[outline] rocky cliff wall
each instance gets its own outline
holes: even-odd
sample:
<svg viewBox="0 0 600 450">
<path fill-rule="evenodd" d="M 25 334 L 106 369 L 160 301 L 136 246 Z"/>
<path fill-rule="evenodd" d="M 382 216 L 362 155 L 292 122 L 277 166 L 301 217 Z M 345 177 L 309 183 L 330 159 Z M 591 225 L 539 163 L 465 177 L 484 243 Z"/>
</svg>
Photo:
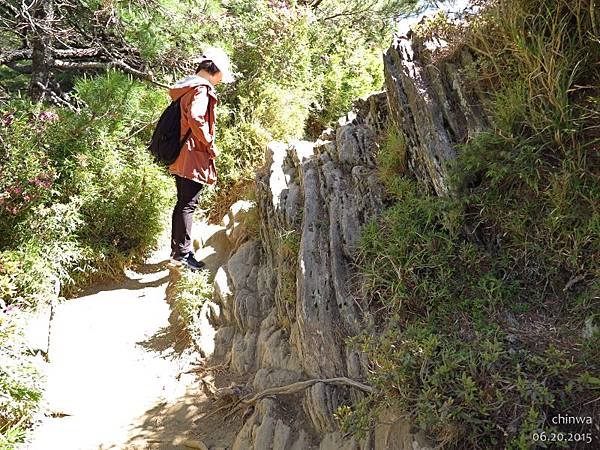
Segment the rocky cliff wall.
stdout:
<svg viewBox="0 0 600 450">
<path fill-rule="evenodd" d="M 385 82 L 392 126 L 401 131 L 406 138 L 408 171 L 433 193 L 440 195 L 448 194 L 447 175 L 444 163 L 456 157 L 456 146 L 489 126 L 489 120 L 481 105 L 484 94 L 476 83 L 469 83 L 465 74 L 474 61 L 471 53 L 465 48 L 446 50 L 454 53 L 432 62 L 434 56 L 441 53 L 448 44 L 433 37 L 427 40 L 417 37 L 412 31 L 406 36 L 395 36 L 392 45 L 384 55 Z"/>
<path fill-rule="evenodd" d="M 379 93 L 356 103 L 356 112 L 345 118 L 336 130 L 326 134 L 318 142 L 272 143 L 267 149 L 265 170 L 257 175 L 256 184 L 261 239 L 246 241 L 237 248 L 215 279 L 219 313 L 213 320 L 218 326 L 216 347 L 236 375 L 249 376 L 250 390 L 255 392 L 304 380 L 343 377 L 360 380 L 365 378 L 365 362 L 359 353 L 346 347 L 345 338 L 357 334 L 361 326 L 361 298 L 357 298 L 352 264 L 363 224 L 382 209 L 382 187 L 377 177 L 374 155 L 378 135 L 387 120 L 387 99 L 385 93 Z M 260 400 L 238 434 L 233 449 L 299 448 L 342 449 L 370 448 L 373 437 L 362 442 L 341 438 L 332 415 L 339 406 L 357 398 L 362 393 L 354 389 L 320 382 L 298 393 Z"/>
<path fill-rule="evenodd" d="M 462 51 L 440 63 L 431 64 L 423 42 L 413 37 L 396 37 L 385 57 L 386 91 L 356 102 L 353 112 L 341 120 L 338 127 L 325 133 L 317 142 L 273 143 L 267 148 L 265 168 L 256 177 L 256 206 L 258 213 L 259 237 L 252 239 L 244 231 L 244 218 L 249 204 L 238 202 L 224 222 L 233 248 L 229 259 L 219 270 L 215 278 L 215 306 L 211 320 L 217 328 L 214 358 L 225 362 L 234 374 L 247 380 L 243 392 L 257 392 L 310 379 L 324 380 L 341 377 L 357 380 L 365 380 L 366 360 L 345 344 L 345 339 L 358 333 L 368 305 L 360 293 L 360 279 L 353 266 L 362 226 L 384 208 L 384 189 L 378 177 L 375 156 L 380 140 L 389 126 L 394 127 L 406 137 L 407 169 L 431 191 L 441 195 L 448 192 L 443 162 L 456 156 L 456 145 L 487 126 L 487 119 L 479 103 L 480 94 L 466 87 L 460 68 L 470 62 L 470 54 Z M 359 399 L 363 392 L 353 387 L 322 381 L 290 394 L 274 395 L 257 401 L 244 415 L 244 423 L 233 445 L 233 449 L 417 449 L 431 447 L 427 439 L 389 411 L 367 438 L 359 442 L 341 435 L 332 415 L 339 406 Z"/>
</svg>

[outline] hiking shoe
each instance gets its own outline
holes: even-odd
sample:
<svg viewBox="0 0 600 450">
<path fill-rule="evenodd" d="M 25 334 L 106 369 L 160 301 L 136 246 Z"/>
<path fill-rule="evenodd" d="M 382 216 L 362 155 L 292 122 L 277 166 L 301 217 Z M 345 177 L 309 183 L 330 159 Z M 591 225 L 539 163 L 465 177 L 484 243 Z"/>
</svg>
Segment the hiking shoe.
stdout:
<svg viewBox="0 0 600 450">
<path fill-rule="evenodd" d="M 172 258 L 176 265 L 184 266 L 188 268 L 193 271 L 204 269 L 207 267 L 204 262 L 196 260 L 193 252 L 189 252 L 187 255 L 181 256 L 175 256 Z"/>
</svg>

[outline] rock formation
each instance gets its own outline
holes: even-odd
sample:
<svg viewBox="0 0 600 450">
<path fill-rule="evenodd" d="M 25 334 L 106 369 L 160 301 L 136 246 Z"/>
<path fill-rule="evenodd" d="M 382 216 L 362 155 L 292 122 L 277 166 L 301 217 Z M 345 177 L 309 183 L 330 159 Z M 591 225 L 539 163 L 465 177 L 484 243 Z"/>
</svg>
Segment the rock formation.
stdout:
<svg viewBox="0 0 600 450">
<path fill-rule="evenodd" d="M 215 305 L 211 320 L 217 328 L 214 359 L 227 362 L 230 371 L 248 379 L 247 391 L 259 392 L 271 387 L 288 385 L 302 380 L 341 377 L 364 381 L 366 362 L 363 356 L 346 345 L 346 338 L 360 333 L 363 313 L 369 306 L 360 294 L 360 280 L 353 266 L 362 226 L 382 211 L 385 200 L 382 184 L 378 178 L 375 156 L 383 132 L 392 125 L 405 136 L 408 170 L 430 190 L 441 195 L 448 192 L 443 162 L 456 156 L 455 145 L 488 125 L 479 102 L 479 94 L 465 87 L 460 66 L 469 63 L 470 55 L 464 50 L 436 65 L 427 61 L 424 42 L 408 37 L 397 37 L 385 56 L 386 91 L 355 102 L 353 113 L 342 119 L 336 129 L 325 132 L 317 142 L 272 143 L 267 150 L 265 168 L 256 177 L 256 200 L 260 239 L 250 239 L 238 229 L 243 223 L 238 214 L 249 214 L 247 206 L 234 205 L 224 224 L 233 247 L 231 257 L 218 271 L 215 278 Z M 246 411 L 244 424 L 233 445 L 233 450 L 296 449 L 422 449 L 432 447 L 425 437 L 389 412 L 364 440 L 359 442 L 341 435 L 332 415 L 338 407 L 356 401 L 364 394 L 358 389 L 319 382 L 297 393 L 263 398 Z"/>
<path fill-rule="evenodd" d="M 483 94 L 476 84 L 466 82 L 464 72 L 473 62 L 472 54 L 465 48 L 455 50 L 454 54 L 440 59 L 434 63 L 431 62 L 431 46 L 439 51 L 445 44 L 434 38 L 426 41 L 409 32 L 407 36 L 395 36 L 393 43 L 384 56 L 384 68 L 390 113 L 393 125 L 406 136 L 408 170 L 434 194 L 443 195 L 448 193 L 444 163 L 456 156 L 456 144 L 464 143 L 468 138 L 488 127 L 488 118 L 481 105 Z"/>
</svg>

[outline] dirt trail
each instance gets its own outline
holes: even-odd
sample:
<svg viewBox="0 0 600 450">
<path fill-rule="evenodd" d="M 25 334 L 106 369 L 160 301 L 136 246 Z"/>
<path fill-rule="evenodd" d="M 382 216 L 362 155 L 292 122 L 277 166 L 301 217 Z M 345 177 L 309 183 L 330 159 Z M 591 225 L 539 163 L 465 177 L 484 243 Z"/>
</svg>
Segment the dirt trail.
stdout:
<svg viewBox="0 0 600 450">
<path fill-rule="evenodd" d="M 54 417 L 44 416 L 25 448 L 31 450 L 179 449 L 203 448 L 198 442 L 200 436 L 216 430 L 202 430 L 202 416 L 209 400 L 201 392 L 197 374 L 184 372 L 197 366 L 201 358 L 178 323 L 166 299 L 167 287 L 171 276 L 168 265 L 168 249 L 161 249 L 135 271 L 128 271 L 123 281 L 99 284 L 78 297 L 62 303 L 55 310 L 50 340 L 47 400 L 50 411 L 56 413 Z M 213 274 L 216 269 L 215 249 L 206 245 L 198 255 L 207 262 Z M 230 443 L 231 433 L 219 429 L 220 435 L 210 440 L 214 443 Z M 215 233 L 215 227 L 205 224 L 195 224 L 196 233 Z"/>
</svg>

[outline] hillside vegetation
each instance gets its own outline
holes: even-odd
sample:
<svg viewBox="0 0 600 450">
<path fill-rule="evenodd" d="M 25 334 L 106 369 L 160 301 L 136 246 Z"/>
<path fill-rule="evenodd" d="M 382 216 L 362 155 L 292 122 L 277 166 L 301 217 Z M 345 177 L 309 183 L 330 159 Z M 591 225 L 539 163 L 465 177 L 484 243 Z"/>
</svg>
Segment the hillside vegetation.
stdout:
<svg viewBox="0 0 600 450">
<path fill-rule="evenodd" d="M 590 448 L 590 441 L 598 442 L 600 352 L 598 271 L 600 134 L 600 12 L 592 0 L 499 0 L 472 19 L 467 26 L 458 28 L 439 18 L 423 27 L 421 32 L 435 33 L 449 40 L 456 50 L 466 45 L 476 57 L 474 65 L 462 70 L 487 93 L 486 108 L 494 125 L 465 144 L 451 165 L 451 196 L 444 198 L 429 195 L 404 171 L 405 138 L 392 128 L 378 156 L 390 199 L 388 210 L 364 230 L 359 264 L 372 304 L 372 322 L 363 335 L 353 339 L 353 344 L 370 355 L 371 381 L 380 391 L 355 408 L 343 407 L 337 412 L 346 428 L 360 435 L 377 413 L 389 407 L 399 410 L 446 448 L 531 448 L 536 447 Z M 556 420 L 559 415 L 585 418 L 585 424 L 567 425 Z M 552 432 L 565 432 L 559 440 Z"/>
</svg>

